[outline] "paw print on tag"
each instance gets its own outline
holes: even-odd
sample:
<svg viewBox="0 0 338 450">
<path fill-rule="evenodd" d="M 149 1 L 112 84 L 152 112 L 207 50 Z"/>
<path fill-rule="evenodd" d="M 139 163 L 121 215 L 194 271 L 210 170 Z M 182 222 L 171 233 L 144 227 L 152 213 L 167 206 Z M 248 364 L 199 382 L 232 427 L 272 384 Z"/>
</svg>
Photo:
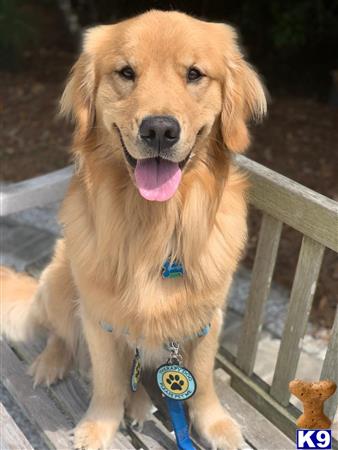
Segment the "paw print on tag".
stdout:
<svg viewBox="0 0 338 450">
<path fill-rule="evenodd" d="M 166 380 L 167 384 L 170 386 L 171 390 L 176 391 L 176 390 L 181 391 L 182 391 L 184 384 L 184 380 L 180 378 L 180 375 L 174 375 L 170 374 L 168 378 Z"/>
<path fill-rule="evenodd" d="M 181 372 L 173 370 L 169 370 L 164 374 L 163 379 L 163 383 L 165 387 L 170 393 L 175 394 L 184 394 L 186 390 L 187 390 L 189 386 L 189 382 L 185 374 Z"/>
</svg>

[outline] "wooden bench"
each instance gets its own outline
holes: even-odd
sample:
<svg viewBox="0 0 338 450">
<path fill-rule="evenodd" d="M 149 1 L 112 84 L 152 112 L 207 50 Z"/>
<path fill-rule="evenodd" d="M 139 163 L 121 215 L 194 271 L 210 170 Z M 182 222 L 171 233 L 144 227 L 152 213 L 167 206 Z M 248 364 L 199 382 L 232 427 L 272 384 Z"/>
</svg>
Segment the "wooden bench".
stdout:
<svg viewBox="0 0 338 450">
<path fill-rule="evenodd" d="M 253 269 L 250 289 L 237 350 L 231 354 L 222 341 L 217 358 L 215 376 L 218 392 L 223 404 L 229 409 L 242 426 L 247 444 L 246 448 L 264 450 L 287 450 L 295 448 L 295 421 L 300 411 L 289 402 L 288 382 L 295 376 L 313 297 L 325 247 L 338 253 L 338 203 L 308 189 L 240 155 L 235 159 L 238 166 L 247 171 L 251 177 L 250 203 L 262 212 L 262 221 Z M 13 449 L 32 449 L 32 439 L 28 436 L 27 427 L 36 434 L 41 443 L 38 448 L 64 449 L 71 448 L 70 431 L 83 415 L 88 405 L 90 392 L 88 383 L 74 371 L 63 381 L 49 388 L 41 387 L 33 389 L 32 380 L 26 373 L 26 368 L 44 344 L 38 341 L 32 346 L 21 344 L 10 344 L 1 340 L 1 377 L 6 390 L 28 421 L 25 429 L 20 420 L 12 413 L 13 405 L 1 404 L 2 442 L 1 450 Z M 283 223 L 287 224 L 304 234 L 289 303 L 289 307 L 272 383 L 268 385 L 253 371 L 263 323 L 263 312 L 269 294 Z M 66 168 L 47 175 L 10 185 L 3 190 L 1 201 L 1 215 L 6 215 L 36 206 L 40 206 L 63 199 L 73 168 Z M 173 433 L 160 397 L 151 389 L 154 406 L 153 414 L 146 423 L 142 432 L 127 424 L 121 427 L 112 449 L 176 449 Z M 330 378 L 338 382 L 338 317 L 337 312 L 321 373 L 321 378 Z M 326 404 L 326 412 L 332 419 L 337 408 L 337 394 Z M 194 440 L 197 449 L 207 448 L 195 435 Z M 337 441 L 333 441 L 333 448 L 338 449 Z"/>
</svg>

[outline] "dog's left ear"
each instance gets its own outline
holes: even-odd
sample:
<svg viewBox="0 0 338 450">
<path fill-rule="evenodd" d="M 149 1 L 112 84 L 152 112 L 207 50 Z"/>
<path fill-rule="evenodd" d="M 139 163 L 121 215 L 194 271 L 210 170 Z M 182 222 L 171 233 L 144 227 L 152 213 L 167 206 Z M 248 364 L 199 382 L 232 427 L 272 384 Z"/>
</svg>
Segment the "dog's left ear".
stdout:
<svg viewBox="0 0 338 450">
<path fill-rule="evenodd" d="M 250 136 L 247 124 L 252 119 L 257 120 L 261 120 L 266 113 L 267 108 L 266 91 L 258 75 L 252 67 L 246 62 L 238 45 L 237 40 L 237 35 L 234 29 L 227 25 L 222 25 L 223 29 L 223 33 L 226 33 L 225 58 L 226 69 L 224 74 L 223 87 L 223 105 L 221 115 L 221 129 L 224 142 L 227 148 L 234 152 L 244 152 L 249 145 L 250 141 Z"/>
</svg>

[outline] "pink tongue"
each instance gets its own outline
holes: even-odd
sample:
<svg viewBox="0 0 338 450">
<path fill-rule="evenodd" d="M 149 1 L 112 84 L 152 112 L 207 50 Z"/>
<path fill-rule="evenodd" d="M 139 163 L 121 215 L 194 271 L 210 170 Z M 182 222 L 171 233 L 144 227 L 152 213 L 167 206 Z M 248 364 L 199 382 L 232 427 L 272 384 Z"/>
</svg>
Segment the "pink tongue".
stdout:
<svg viewBox="0 0 338 450">
<path fill-rule="evenodd" d="M 148 159 L 138 160 L 135 171 L 136 184 L 141 195 L 146 199 L 152 201 L 165 201 L 171 198 L 175 193 L 178 188 L 181 178 L 181 171 L 178 164 L 167 160 L 161 159 L 150 158 Z"/>
</svg>

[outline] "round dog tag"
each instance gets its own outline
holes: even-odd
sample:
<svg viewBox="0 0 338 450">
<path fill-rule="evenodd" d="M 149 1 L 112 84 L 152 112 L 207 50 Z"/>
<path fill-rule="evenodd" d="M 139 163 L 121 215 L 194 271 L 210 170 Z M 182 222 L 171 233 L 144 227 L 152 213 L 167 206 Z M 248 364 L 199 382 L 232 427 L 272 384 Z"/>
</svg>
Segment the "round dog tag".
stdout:
<svg viewBox="0 0 338 450">
<path fill-rule="evenodd" d="M 132 366 L 130 381 L 131 391 L 136 392 L 138 385 L 139 382 L 141 378 L 141 374 L 142 370 L 141 363 L 140 355 L 138 350 L 136 350 Z"/>
<path fill-rule="evenodd" d="M 160 389 L 164 395 L 172 399 L 177 400 L 185 400 L 191 397 L 195 393 L 196 389 L 196 382 L 193 376 L 190 371 L 183 367 L 176 365 L 164 364 L 157 369 L 157 383 Z"/>
</svg>

